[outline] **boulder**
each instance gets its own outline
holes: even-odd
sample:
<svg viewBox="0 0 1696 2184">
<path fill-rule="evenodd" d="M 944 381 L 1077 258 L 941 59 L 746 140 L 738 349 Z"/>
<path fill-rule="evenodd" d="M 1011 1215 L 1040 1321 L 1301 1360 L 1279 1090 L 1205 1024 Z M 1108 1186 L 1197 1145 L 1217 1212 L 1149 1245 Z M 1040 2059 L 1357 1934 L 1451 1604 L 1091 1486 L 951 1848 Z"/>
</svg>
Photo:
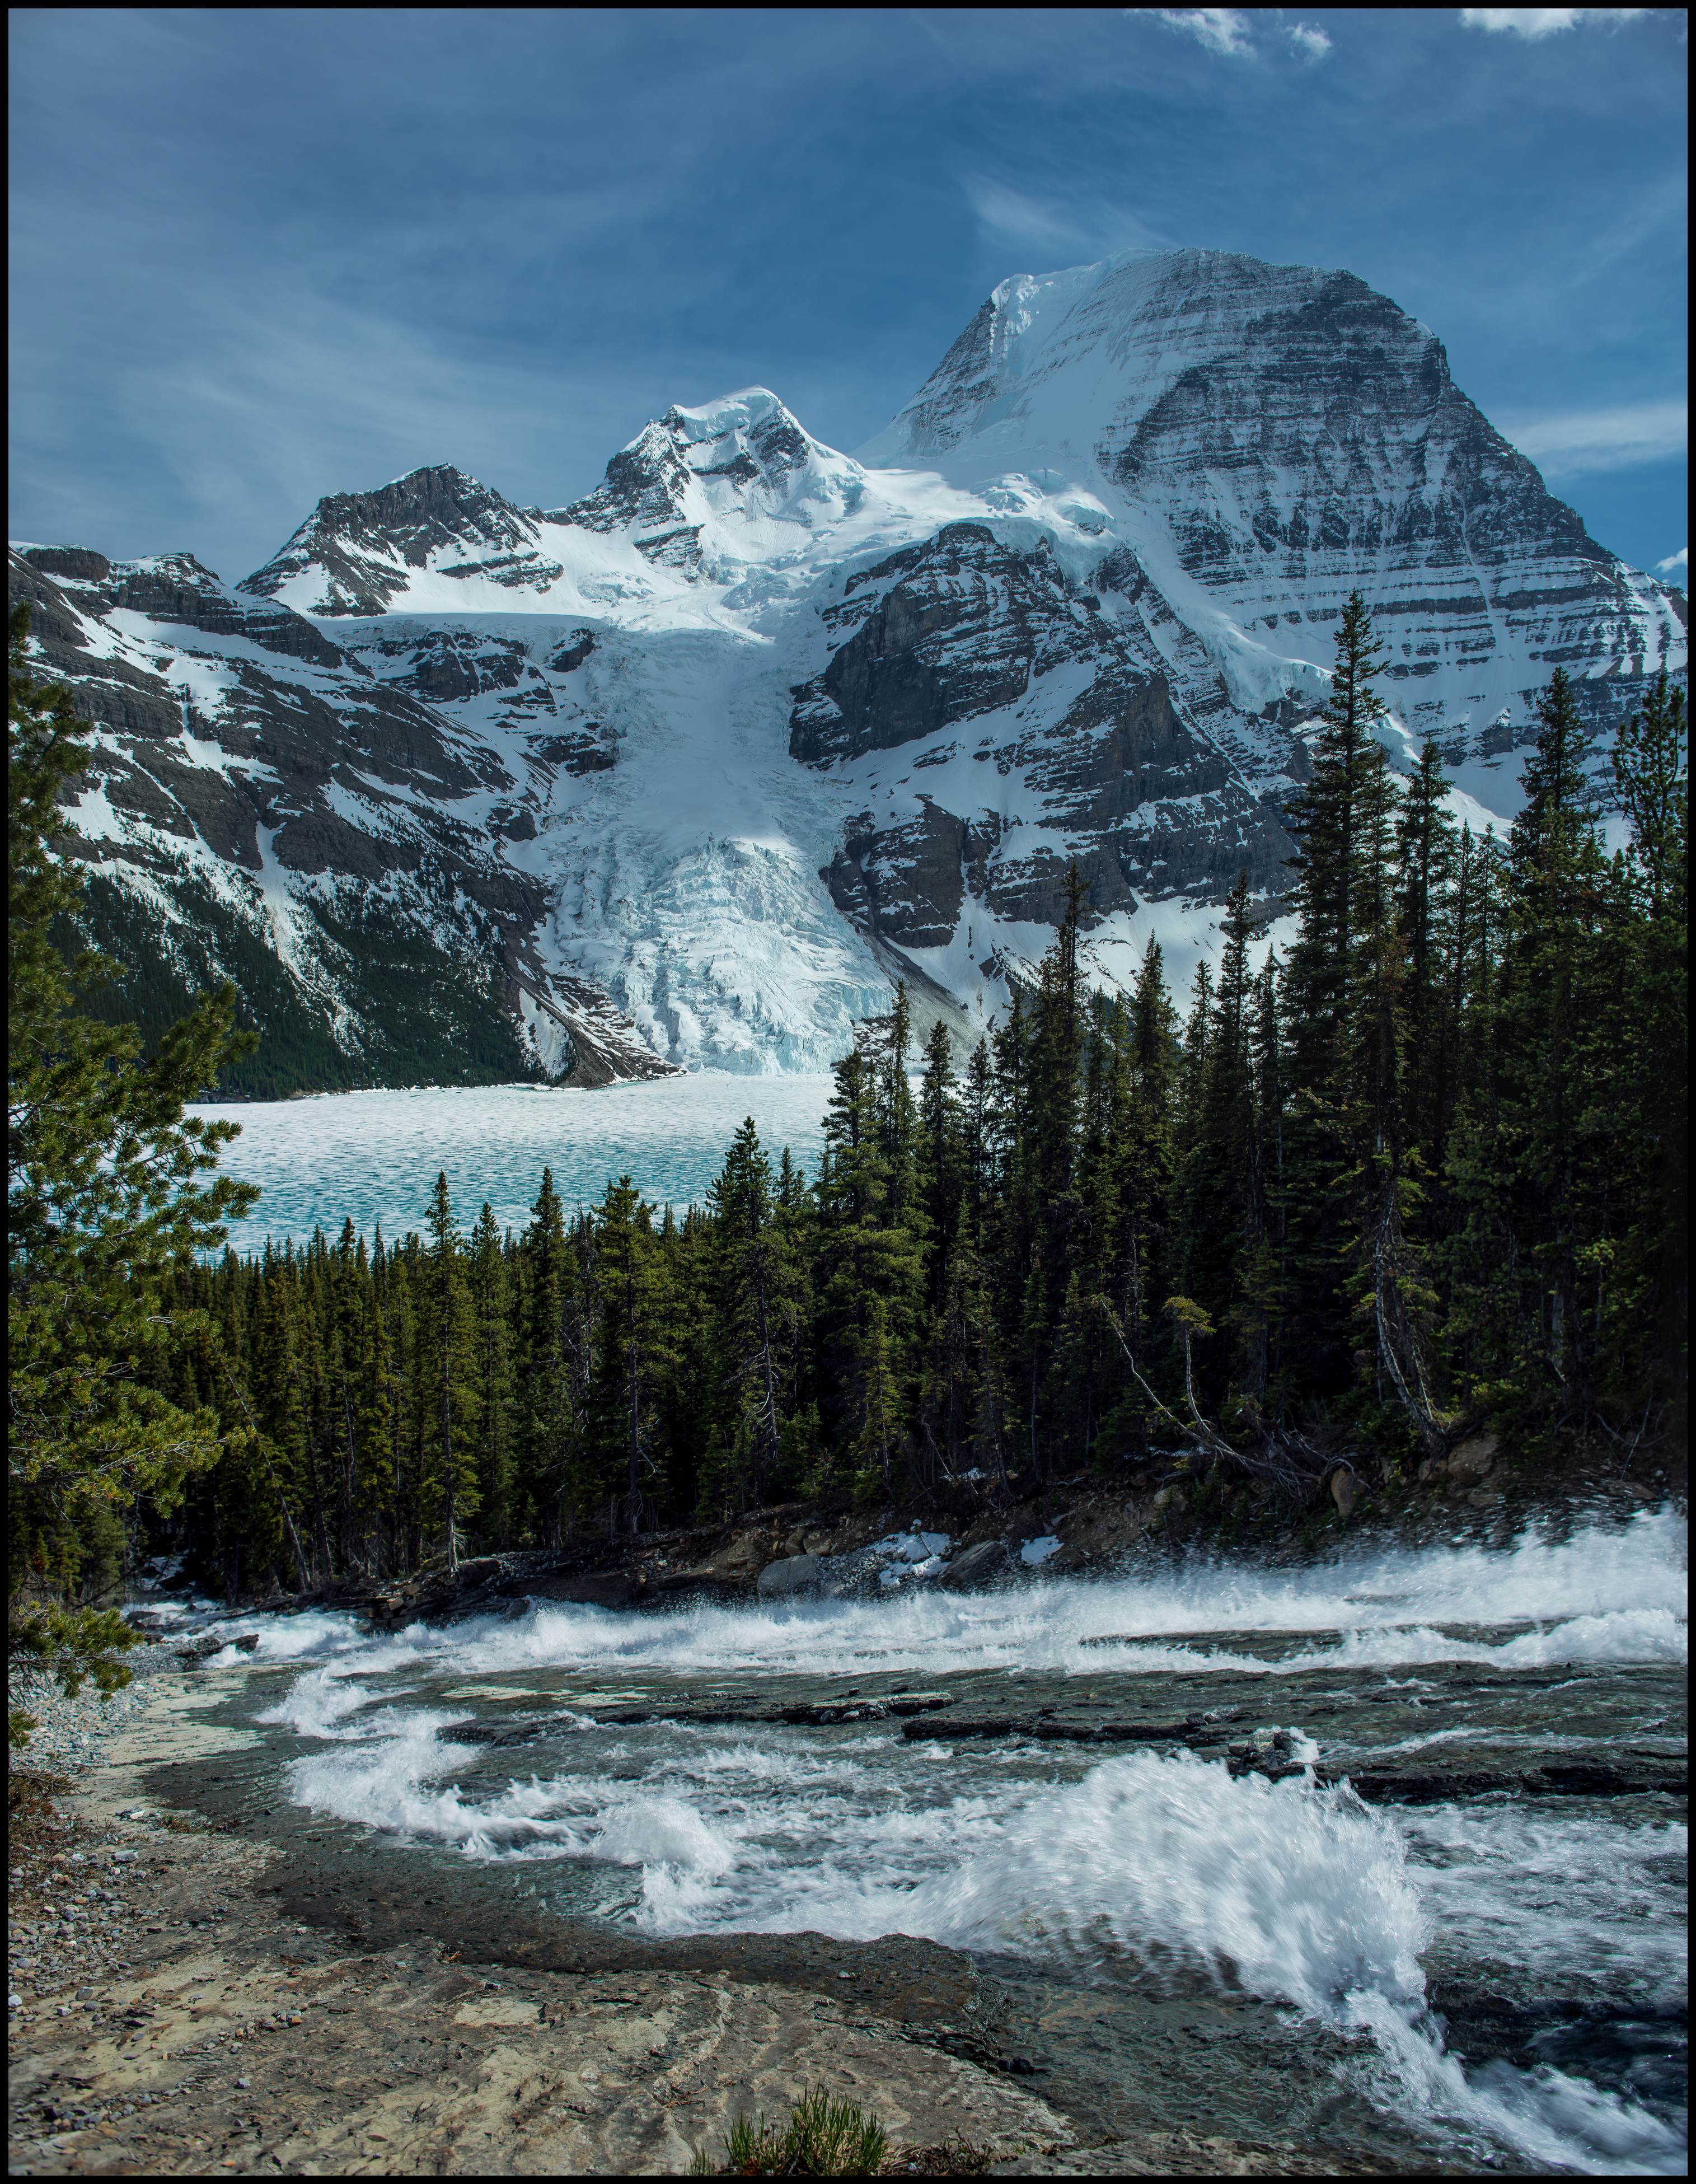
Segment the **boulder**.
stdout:
<svg viewBox="0 0 1696 2184">
<path fill-rule="evenodd" d="M 1001 1538 L 981 1541 L 959 1552 L 941 1572 L 936 1581 L 944 1589 L 958 1591 L 978 1591 L 1011 1581 L 1019 1573 L 1008 1542 Z"/>
<path fill-rule="evenodd" d="M 1471 1480 L 1480 1479 L 1490 1471 L 1499 1449 L 1499 1437 L 1493 1433 L 1485 1433 L 1466 1438 L 1448 1457 L 1447 1471 L 1452 1478 Z"/>
<path fill-rule="evenodd" d="M 768 1564 L 759 1574 L 756 1590 L 760 1599 L 781 1599 L 816 1595 L 823 1589 L 824 1572 L 819 1557 L 808 1552 L 781 1558 Z"/>
<path fill-rule="evenodd" d="M 562 1603 L 592 1605 L 614 1610 L 629 1606 L 637 1591 L 631 1577 L 622 1571 L 552 1575 L 538 1580 L 526 1587 L 529 1596 L 534 1599 Z"/>
<path fill-rule="evenodd" d="M 752 1582 L 771 1556 L 771 1544 L 769 1534 L 752 1530 L 737 1535 L 702 1565 L 703 1574 L 733 1585 Z"/>
</svg>

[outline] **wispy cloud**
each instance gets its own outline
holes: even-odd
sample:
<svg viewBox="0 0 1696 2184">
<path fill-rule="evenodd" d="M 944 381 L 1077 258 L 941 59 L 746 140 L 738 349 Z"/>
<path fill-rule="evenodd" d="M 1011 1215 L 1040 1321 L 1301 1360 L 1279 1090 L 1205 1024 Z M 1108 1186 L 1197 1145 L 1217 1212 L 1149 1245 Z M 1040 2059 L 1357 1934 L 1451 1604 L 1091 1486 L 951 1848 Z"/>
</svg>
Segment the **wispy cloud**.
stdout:
<svg viewBox="0 0 1696 2184">
<path fill-rule="evenodd" d="M 1126 11 L 1131 13 L 1154 12 L 1167 26 L 1193 36 L 1209 50 L 1231 58 L 1248 58 L 1254 53 L 1247 11 L 1221 8 Z"/>
<path fill-rule="evenodd" d="M 1656 563 L 1657 572 L 1668 577 L 1688 577 L 1688 546 L 1680 549 L 1674 554 Z"/>
<path fill-rule="evenodd" d="M 1093 259 L 1119 249 L 1165 246 L 1171 241 L 1129 209 L 1096 196 L 1080 194 L 1037 195 L 985 175 L 965 176 L 962 183 L 969 203 L 987 236 L 1073 263 Z"/>
<path fill-rule="evenodd" d="M 1256 29 L 1275 25 L 1298 54 L 1310 61 L 1319 61 L 1332 50 L 1332 39 L 1324 29 L 1305 22 L 1284 23 L 1282 9 L 1250 11 L 1221 8 L 1170 9 L 1126 9 L 1126 14 L 1153 14 L 1168 27 L 1193 37 L 1210 52 L 1232 58 L 1256 58 L 1258 53 L 1254 36 Z"/>
<path fill-rule="evenodd" d="M 1501 427 L 1508 437 L 1552 479 L 1617 471 L 1683 455 L 1687 448 L 1687 404 L 1682 398 L 1627 404 L 1602 409 L 1551 415 Z"/>
<path fill-rule="evenodd" d="M 1465 8 L 1460 10 L 1460 21 L 1466 26 L 1493 32 L 1512 34 L 1530 41 L 1541 40 L 1588 23 L 1615 27 L 1652 12 L 1643 8 Z"/>
</svg>

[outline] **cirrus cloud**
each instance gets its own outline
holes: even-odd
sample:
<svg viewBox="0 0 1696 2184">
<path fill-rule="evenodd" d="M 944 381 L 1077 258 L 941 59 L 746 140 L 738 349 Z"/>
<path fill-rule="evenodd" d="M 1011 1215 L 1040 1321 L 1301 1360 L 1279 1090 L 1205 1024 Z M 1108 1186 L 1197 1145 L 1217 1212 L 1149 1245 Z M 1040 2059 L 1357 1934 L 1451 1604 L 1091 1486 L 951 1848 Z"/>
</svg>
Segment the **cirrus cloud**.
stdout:
<svg viewBox="0 0 1696 2184">
<path fill-rule="evenodd" d="M 1252 15 L 1282 17 L 1284 10 L 1247 10 L 1223 8 L 1127 9 L 1126 14 L 1155 14 L 1165 26 L 1192 36 L 1209 51 L 1232 58 L 1254 58 L 1257 56 Z M 1319 60 L 1330 52 L 1332 42 L 1326 31 L 1315 25 L 1300 21 L 1277 25 L 1298 54 L 1310 60 Z"/>
<path fill-rule="evenodd" d="M 1515 35 L 1529 41 L 1538 41 L 1587 23 L 1595 23 L 1614 27 L 1649 14 L 1647 8 L 1465 8 L 1460 10 L 1460 21 L 1467 27 Z"/>
<path fill-rule="evenodd" d="M 1232 58 L 1248 58 L 1254 52 L 1247 11 L 1226 7 L 1130 12 L 1155 12 L 1167 26 L 1193 36 L 1209 50 Z"/>
<path fill-rule="evenodd" d="M 1687 450 L 1687 403 L 1679 398 L 1624 404 L 1604 408 L 1549 415 L 1501 427 L 1506 437 L 1552 479 L 1622 470 L 1643 464 L 1681 457 Z"/>
</svg>

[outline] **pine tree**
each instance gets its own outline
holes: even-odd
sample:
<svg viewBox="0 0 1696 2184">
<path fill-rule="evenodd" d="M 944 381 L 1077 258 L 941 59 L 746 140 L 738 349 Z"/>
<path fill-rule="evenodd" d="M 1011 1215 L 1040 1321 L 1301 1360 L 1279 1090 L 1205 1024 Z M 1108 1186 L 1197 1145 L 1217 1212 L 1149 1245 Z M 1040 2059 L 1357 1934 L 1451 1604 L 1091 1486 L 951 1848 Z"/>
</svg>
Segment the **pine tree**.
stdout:
<svg viewBox="0 0 1696 2184">
<path fill-rule="evenodd" d="M 506 1250 L 491 1206 L 486 1200 L 472 1234 L 466 1267 L 473 1324 L 471 1401 L 477 1424 L 475 1474 L 484 1534 L 488 1543 L 500 1549 L 511 1545 L 512 1484 L 510 1352 L 510 1306 Z"/>
<path fill-rule="evenodd" d="M 514 1490 L 515 1533 L 521 1545 L 532 1546 L 558 1536 L 564 1509 L 575 1410 L 567 1339 L 568 1307 L 574 1296 L 573 1266 L 561 1204 L 549 1168 L 544 1168 L 531 1222 L 520 1245 L 517 1300 L 515 1447 Z"/>
<path fill-rule="evenodd" d="M 75 918 L 81 904 L 76 866 L 61 858 L 60 797 L 87 764 L 86 733 L 64 687 L 36 685 L 27 667 L 28 611 L 18 609 L 8 623 L 8 861 L 9 1586 L 11 1646 L 56 1664 L 70 1685 L 90 1672 L 108 1689 L 125 1679 L 113 1651 L 125 1641 L 111 1615 L 82 1609 L 71 1596 L 81 1580 L 107 1581 L 121 1551 L 121 1518 L 140 1496 L 158 1510 L 176 1506 L 190 1476 L 214 1464 L 225 1442 L 213 1410 L 181 1411 L 136 1369 L 147 1355 L 189 1338 L 191 1315 L 162 1309 L 169 1273 L 223 1240 L 225 1221 L 249 1209 L 257 1192 L 211 1172 L 236 1128 L 183 1112 L 251 1043 L 234 1031 L 234 989 L 223 988 L 165 1034 L 150 1062 L 134 1029 L 97 1024 L 81 1006 L 114 971 L 88 955 L 67 971 L 53 940 L 55 920 Z"/>
<path fill-rule="evenodd" d="M 463 1533 L 478 1511 L 478 1482 L 472 1446 L 475 1427 L 474 1321 L 466 1282 L 463 1240 L 455 1223 L 445 1172 L 439 1172 L 426 1219 L 429 1250 L 420 1284 L 419 1396 L 425 1448 L 426 1522 L 440 1521 L 448 1570 L 457 1569 Z"/>
</svg>

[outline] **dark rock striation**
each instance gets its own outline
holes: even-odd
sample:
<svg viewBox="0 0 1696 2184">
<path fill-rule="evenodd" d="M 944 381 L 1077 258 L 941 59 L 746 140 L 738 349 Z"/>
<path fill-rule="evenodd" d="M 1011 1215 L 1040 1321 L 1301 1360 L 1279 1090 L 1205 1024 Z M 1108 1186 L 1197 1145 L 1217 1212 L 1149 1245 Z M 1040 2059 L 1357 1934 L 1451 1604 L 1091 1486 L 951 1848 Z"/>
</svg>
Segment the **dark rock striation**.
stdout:
<svg viewBox="0 0 1696 2184">
<path fill-rule="evenodd" d="M 191 992 L 228 974 L 276 1060 L 262 1049 L 250 1089 L 286 1091 L 303 1075 L 316 1084 L 548 1076 L 591 1084 L 664 1068 L 601 993 L 543 966 L 536 939 L 548 908 L 545 885 L 505 860 L 495 827 L 466 823 L 454 807 L 521 789 L 493 749 L 465 743 L 428 700 L 431 679 L 500 677 L 507 655 L 432 634 L 411 675 L 381 677 L 280 601 L 232 589 L 185 554 L 125 564 L 79 549 L 27 548 L 10 556 L 10 598 L 31 606 L 31 655 L 42 672 L 71 686 L 79 713 L 102 731 L 74 807 L 73 850 L 90 867 L 88 934 L 141 973 L 136 995 L 147 1029 L 186 1005 Z M 559 738 L 565 762 L 596 762 L 592 737 Z"/>
</svg>

